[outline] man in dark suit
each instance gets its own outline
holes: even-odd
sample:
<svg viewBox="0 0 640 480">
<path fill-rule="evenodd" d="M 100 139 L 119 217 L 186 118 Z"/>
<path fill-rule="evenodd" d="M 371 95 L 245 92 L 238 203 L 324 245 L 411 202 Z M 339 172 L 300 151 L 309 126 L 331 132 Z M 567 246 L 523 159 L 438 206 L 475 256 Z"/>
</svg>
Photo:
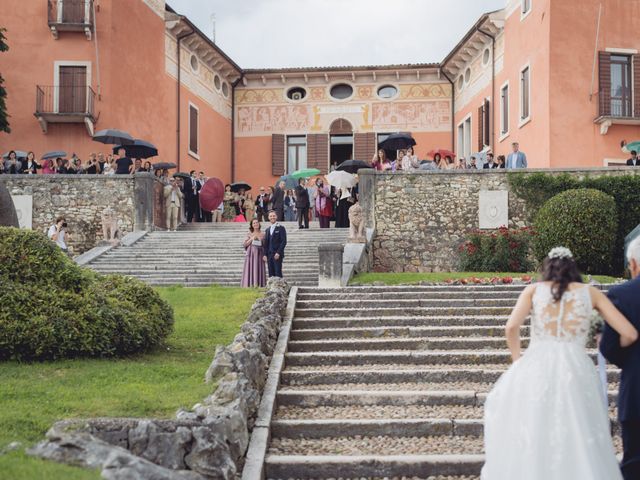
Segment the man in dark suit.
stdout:
<svg viewBox="0 0 640 480">
<path fill-rule="evenodd" d="M 272 201 L 272 209 L 276 211 L 278 221 L 284 221 L 284 208 L 285 186 L 285 182 L 281 181 L 276 187 L 273 194 L 271 201 Z"/>
<path fill-rule="evenodd" d="M 631 158 L 630 158 L 626 161 L 627 166 L 640 166 L 640 160 L 637 155 L 637 151 L 633 150 L 631 152 Z"/>
<path fill-rule="evenodd" d="M 498 164 L 494 162 L 494 156 L 492 153 L 488 153 L 487 156 L 487 162 L 483 165 L 483 169 L 494 169 L 498 168 Z"/>
<path fill-rule="evenodd" d="M 298 225 L 300 229 L 309 229 L 309 216 L 310 200 L 308 191 L 306 187 L 306 179 L 300 179 L 298 184 L 295 190 Z"/>
<path fill-rule="evenodd" d="M 287 242 L 286 229 L 277 222 L 277 214 L 274 209 L 269 212 L 269 220 L 271 225 L 266 229 L 264 241 L 264 250 L 266 254 L 264 259 L 268 264 L 268 269 L 269 277 L 278 277 L 282 278 L 282 265 L 284 257 L 284 252 Z"/>
<path fill-rule="evenodd" d="M 257 217 L 260 222 L 268 220 L 269 204 L 271 200 L 269 193 L 265 193 L 265 188 L 260 186 L 259 194 L 255 200 L 256 210 Z"/>
<path fill-rule="evenodd" d="M 192 222 L 197 212 L 196 212 L 198 201 L 196 180 L 195 177 L 195 170 L 190 171 L 190 177 L 186 178 L 186 176 L 183 181 L 183 189 L 182 189 L 185 201 L 185 211 L 188 223 Z"/>
<path fill-rule="evenodd" d="M 625 480 L 640 480 L 640 341 L 626 348 L 620 347 L 620 337 L 610 326 L 606 324 L 600 344 L 600 351 L 608 360 L 622 369 L 618 400 L 618 411 L 619 421 L 622 427 L 622 434 L 624 453 L 621 468 Z M 640 236 L 628 245 L 627 254 L 632 280 L 609 290 L 609 298 L 619 311 L 633 324 L 636 329 L 640 330 Z"/>
</svg>

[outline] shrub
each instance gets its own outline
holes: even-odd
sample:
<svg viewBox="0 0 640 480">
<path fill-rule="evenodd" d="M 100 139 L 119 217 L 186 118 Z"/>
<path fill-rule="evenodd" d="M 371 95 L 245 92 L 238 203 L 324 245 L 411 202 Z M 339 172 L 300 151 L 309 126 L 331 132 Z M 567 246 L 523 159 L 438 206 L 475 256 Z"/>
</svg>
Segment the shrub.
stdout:
<svg viewBox="0 0 640 480">
<path fill-rule="evenodd" d="M 162 344 L 173 328 L 173 313 L 171 307 L 151 288 L 139 281 L 121 276 L 102 276 L 76 265 L 58 248 L 42 234 L 13 228 L 0 227 L 0 359 L 38 360 L 87 356 L 96 357 L 119 356 L 149 350 Z"/>
<path fill-rule="evenodd" d="M 468 235 L 465 242 L 459 247 L 460 267 L 462 271 L 490 272 L 526 272 L 532 269 L 530 258 L 531 241 L 533 237 L 533 230 L 529 228 L 515 229 L 509 230 L 505 226 L 495 231 L 476 231 Z"/>
<path fill-rule="evenodd" d="M 562 246 L 569 248 L 573 253 L 579 267 L 585 273 L 601 274 L 611 272 L 618 223 L 615 200 L 609 195 L 594 189 L 575 189 L 560 193 L 547 201 L 539 211 L 534 223 L 537 234 L 534 244 L 534 254 L 541 263 L 552 248 Z"/>
<path fill-rule="evenodd" d="M 624 273 L 624 239 L 640 222 L 640 203 L 637 199 L 640 188 L 640 175 L 632 174 L 621 176 L 605 176 L 577 178 L 566 173 L 557 175 L 538 172 L 534 173 L 509 173 L 507 178 L 512 189 L 516 195 L 524 200 L 532 219 L 534 219 L 537 213 L 547 200 L 560 193 L 571 189 L 588 188 L 599 190 L 614 198 L 618 217 L 618 228 L 616 234 L 614 253 L 611 274 L 618 275 Z"/>
</svg>

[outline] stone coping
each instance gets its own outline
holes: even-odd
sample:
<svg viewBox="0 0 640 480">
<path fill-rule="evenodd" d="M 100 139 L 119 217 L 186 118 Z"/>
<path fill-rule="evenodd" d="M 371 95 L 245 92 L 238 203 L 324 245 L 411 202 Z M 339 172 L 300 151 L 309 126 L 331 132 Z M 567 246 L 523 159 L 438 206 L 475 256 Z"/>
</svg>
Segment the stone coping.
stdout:
<svg viewBox="0 0 640 480">
<path fill-rule="evenodd" d="M 372 169 L 362 169 L 358 170 L 358 175 L 377 176 L 396 176 L 421 175 L 463 175 L 486 174 L 530 173 L 586 173 L 629 172 L 636 172 L 640 175 L 640 167 L 620 166 L 618 167 L 591 167 L 541 168 L 509 169 L 494 169 L 442 170 L 437 169 L 433 170 L 415 170 L 408 172 L 402 171 L 398 172 L 380 171 Z"/>
<path fill-rule="evenodd" d="M 0 175 L 0 180 L 5 181 L 13 179 L 21 179 L 19 180 L 28 179 L 36 180 L 43 179 L 63 179 L 92 180 L 100 179 L 107 180 L 129 180 L 135 178 L 157 178 L 153 173 L 143 173 L 110 175 L 98 174 L 38 174 L 34 175 L 24 174 L 6 174 Z"/>
</svg>

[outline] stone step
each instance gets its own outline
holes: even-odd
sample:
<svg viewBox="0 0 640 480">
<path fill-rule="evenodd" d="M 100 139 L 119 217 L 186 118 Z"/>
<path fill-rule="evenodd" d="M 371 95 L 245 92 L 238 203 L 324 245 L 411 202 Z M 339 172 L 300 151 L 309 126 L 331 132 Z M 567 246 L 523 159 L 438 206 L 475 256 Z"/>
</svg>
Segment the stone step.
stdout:
<svg viewBox="0 0 640 480">
<path fill-rule="evenodd" d="M 300 331 L 305 330 L 353 328 L 375 328 L 398 327 L 444 327 L 455 326 L 504 328 L 508 319 L 508 314 L 500 315 L 467 316 L 445 315 L 418 316 L 414 315 L 403 316 L 399 315 L 382 317 L 374 315 L 367 317 L 352 317 L 348 316 L 329 318 L 312 317 L 302 318 L 293 318 L 293 328 Z"/>
<path fill-rule="evenodd" d="M 306 302 L 317 300 L 355 300 L 412 300 L 416 299 L 420 300 L 441 299 L 495 299 L 499 300 L 510 299 L 516 300 L 520 293 L 516 291 L 492 292 L 481 293 L 475 292 L 440 292 L 436 291 L 420 292 L 415 292 L 410 290 L 399 292 L 382 292 L 378 293 L 360 292 L 354 292 L 350 288 L 337 291 L 333 293 L 302 293 L 297 296 L 298 300 Z"/>
<path fill-rule="evenodd" d="M 324 386 L 328 389 L 330 384 L 335 388 L 342 388 L 341 385 L 372 385 L 371 389 L 375 389 L 374 385 L 399 384 L 410 384 L 422 382 L 428 385 L 437 383 L 448 384 L 465 382 L 471 385 L 493 385 L 506 370 L 507 365 L 497 369 L 480 369 L 458 368 L 450 365 L 442 366 L 438 365 L 420 368 L 392 369 L 387 370 L 371 367 L 367 370 L 338 366 L 336 370 L 326 370 L 314 368 L 296 370 L 286 369 L 281 373 L 281 388 L 287 388 L 293 386 L 298 388 Z M 607 373 L 611 389 L 615 390 L 620 379 L 620 370 L 610 368 Z M 443 387 L 439 390 L 448 390 L 452 389 Z"/>
<path fill-rule="evenodd" d="M 477 307 L 506 307 L 512 309 L 515 305 L 515 299 L 486 299 L 482 298 L 464 299 L 454 299 L 443 298 L 439 299 L 394 299 L 372 300 L 358 300 L 346 299 L 298 301 L 296 305 L 296 310 L 330 309 L 330 311 L 347 308 L 352 309 L 365 309 L 382 308 L 386 309 L 390 307 L 398 309 L 410 309 L 430 307 L 435 307 L 439 308 L 452 307 L 468 308 Z"/>
<path fill-rule="evenodd" d="M 447 364 L 451 365 L 470 364 L 510 364 L 511 358 L 509 351 L 501 350 L 479 352 L 470 350 L 458 350 L 431 352 L 419 351 L 377 351 L 355 352 L 316 352 L 312 353 L 290 352 L 285 355 L 286 366 L 294 366 L 347 365 L 409 364 L 416 365 Z"/>
<path fill-rule="evenodd" d="M 453 419 L 442 419 L 407 418 L 403 419 L 319 419 L 291 420 L 275 420 L 271 425 L 273 437 L 293 439 L 314 439 L 336 437 L 344 437 L 345 432 L 349 432 L 349 436 L 383 436 L 400 437 L 437 436 L 442 435 L 479 436 L 483 436 L 483 424 L 482 419 L 461 420 Z"/>
<path fill-rule="evenodd" d="M 394 316 L 465 316 L 510 315 L 513 307 L 418 307 L 396 308 L 387 306 L 382 308 L 360 308 L 356 309 L 346 308 L 296 308 L 295 315 L 298 318 L 311 318 L 318 317 L 322 318 L 333 317 L 370 317 L 374 315 L 379 317 Z"/>
<path fill-rule="evenodd" d="M 427 326 L 414 327 L 410 326 L 395 326 L 363 328 L 341 328 L 295 329 L 290 334 L 290 340 L 295 341 L 318 340 L 356 339 L 397 338 L 432 338 L 449 337 L 453 338 L 468 337 L 496 337 L 504 339 L 505 332 L 504 325 L 496 326 L 459 326 L 455 325 L 442 327 L 438 326 L 431 327 Z M 521 335 L 529 336 L 529 326 L 521 327 Z"/>
<path fill-rule="evenodd" d="M 266 457 L 265 466 L 267 478 L 272 479 L 327 479 L 331 478 L 352 479 L 361 479 L 365 478 L 386 479 L 404 478 L 435 480 L 476 480 L 484 461 L 483 455 L 381 455 L 375 452 L 371 455 L 277 455 L 272 453 Z M 271 452 L 276 452 L 287 447 L 281 442 Z M 477 450 L 477 441 L 469 443 L 468 449 Z M 396 442 L 393 446 L 401 451 L 404 442 Z M 466 447 L 461 445 L 462 450 Z"/>
<path fill-rule="evenodd" d="M 445 338 L 434 339 L 419 338 L 373 339 L 306 340 L 295 340 L 289 342 L 289 352 L 333 352 L 338 351 L 353 352 L 358 351 L 401 350 L 426 351 L 459 350 L 493 350 L 505 347 L 505 340 L 501 338 L 470 338 L 466 337 L 456 338 Z M 528 345 L 528 338 L 522 338 L 524 348 Z"/>
<path fill-rule="evenodd" d="M 301 295 L 312 293 L 316 294 L 349 293 L 358 293 L 365 292 L 373 295 L 379 292 L 391 293 L 396 292 L 404 292 L 411 291 L 412 293 L 421 292 L 474 292 L 478 293 L 483 292 L 520 292 L 524 289 L 526 285 L 448 285 L 437 284 L 439 285 L 393 285 L 375 286 L 371 285 L 361 286 L 352 286 L 345 288 L 333 288 L 301 289 L 299 293 Z"/>
<path fill-rule="evenodd" d="M 318 390 L 310 391 L 287 389 L 280 389 L 277 393 L 276 401 L 279 406 L 316 407 L 374 406 L 391 405 L 399 406 L 420 405 L 463 405 L 474 407 L 483 404 L 483 396 L 476 392 L 470 390 L 436 391 L 417 390 L 411 391 L 390 391 L 370 390 L 346 391 L 328 390 L 322 391 Z"/>
</svg>

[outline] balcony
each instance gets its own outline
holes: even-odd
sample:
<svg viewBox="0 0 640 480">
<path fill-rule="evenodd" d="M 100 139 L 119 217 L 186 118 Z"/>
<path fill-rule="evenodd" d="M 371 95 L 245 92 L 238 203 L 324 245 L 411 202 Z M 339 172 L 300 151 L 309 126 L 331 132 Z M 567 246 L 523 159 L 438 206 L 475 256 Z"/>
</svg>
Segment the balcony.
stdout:
<svg viewBox="0 0 640 480">
<path fill-rule="evenodd" d="M 593 123 L 600 125 L 601 134 L 605 136 L 612 125 L 640 125 L 640 111 L 634 112 L 633 103 L 630 95 L 614 97 L 607 90 L 600 90 L 598 96 L 599 100 L 598 107 L 598 115 Z"/>
<path fill-rule="evenodd" d="M 59 32 L 63 31 L 76 32 L 84 32 L 88 40 L 92 39 L 92 31 L 94 23 L 93 10 L 93 0 L 48 0 L 48 24 L 55 39 L 58 38 Z"/>
<path fill-rule="evenodd" d="M 94 112 L 95 100 L 95 93 L 89 86 L 36 86 L 36 110 L 34 114 L 38 120 L 44 133 L 47 133 L 49 123 L 84 123 L 87 129 L 88 133 L 92 136 L 94 132 L 94 126 L 97 119 Z"/>
</svg>

